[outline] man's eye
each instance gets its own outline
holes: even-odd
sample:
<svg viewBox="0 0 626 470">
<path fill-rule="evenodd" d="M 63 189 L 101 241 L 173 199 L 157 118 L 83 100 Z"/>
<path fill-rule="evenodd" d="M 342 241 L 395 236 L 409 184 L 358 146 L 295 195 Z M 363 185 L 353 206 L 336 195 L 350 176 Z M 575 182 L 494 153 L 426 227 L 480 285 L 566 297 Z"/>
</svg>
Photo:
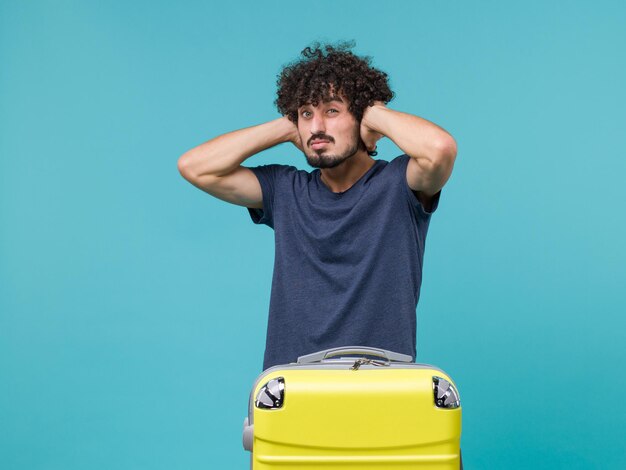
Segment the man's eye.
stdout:
<svg viewBox="0 0 626 470">
<path fill-rule="evenodd" d="M 308 111 L 304 111 L 300 114 L 304 117 L 308 117 L 307 115 L 311 113 Z"/>
<path fill-rule="evenodd" d="M 328 110 L 328 112 L 335 111 L 333 112 L 337 112 L 339 111 L 333 108 L 332 108 Z"/>
</svg>

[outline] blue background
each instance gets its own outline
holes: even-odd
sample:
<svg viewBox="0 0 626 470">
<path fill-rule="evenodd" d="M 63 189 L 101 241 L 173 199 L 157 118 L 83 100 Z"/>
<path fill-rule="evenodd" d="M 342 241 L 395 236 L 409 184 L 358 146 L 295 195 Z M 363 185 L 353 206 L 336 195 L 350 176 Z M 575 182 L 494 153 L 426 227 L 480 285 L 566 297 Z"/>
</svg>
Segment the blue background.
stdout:
<svg viewBox="0 0 626 470">
<path fill-rule="evenodd" d="M 220 134 L 280 117 L 274 107 L 276 74 L 314 40 L 356 39 L 355 53 L 372 56 L 374 65 L 387 72 L 397 96 L 388 106 L 432 120 L 450 132 L 458 142 L 457 162 L 430 227 L 418 315 L 418 361 L 439 365 L 456 379 L 464 404 L 463 450 L 467 469 L 626 468 L 624 406 L 626 235 L 625 213 L 626 5 L 622 2 L 390 2 L 366 1 L 186 3 L 175 6 L 160 2 L 0 1 L 0 469 L 94 469 L 247 468 L 249 455 L 240 445 L 250 388 L 261 370 L 274 251 L 272 230 L 252 224 L 245 209 L 214 199 L 186 182 L 177 171 L 177 159 L 187 150 Z M 308 169 L 302 155 L 288 143 L 252 157 L 246 164 L 289 163 Z M 377 158 L 389 160 L 403 152 L 385 138 Z"/>
</svg>

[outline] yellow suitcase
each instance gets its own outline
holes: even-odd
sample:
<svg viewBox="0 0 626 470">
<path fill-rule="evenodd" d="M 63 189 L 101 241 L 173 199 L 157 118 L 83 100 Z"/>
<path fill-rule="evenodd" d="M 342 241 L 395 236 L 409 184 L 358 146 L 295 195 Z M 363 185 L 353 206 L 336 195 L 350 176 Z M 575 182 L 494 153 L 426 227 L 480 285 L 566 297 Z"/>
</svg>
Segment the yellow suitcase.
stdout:
<svg viewBox="0 0 626 470">
<path fill-rule="evenodd" d="M 349 345 L 299 357 L 297 362 L 268 368 L 257 378 L 250 395 L 248 416 L 244 421 L 243 443 L 245 449 L 251 452 L 250 465 L 251 470 L 289 469 L 326 470 L 430 469 L 435 470 L 462 469 L 460 450 L 461 412 L 459 395 L 455 384 L 445 372 L 430 365 L 413 363 L 411 356 L 380 349 Z"/>
</svg>

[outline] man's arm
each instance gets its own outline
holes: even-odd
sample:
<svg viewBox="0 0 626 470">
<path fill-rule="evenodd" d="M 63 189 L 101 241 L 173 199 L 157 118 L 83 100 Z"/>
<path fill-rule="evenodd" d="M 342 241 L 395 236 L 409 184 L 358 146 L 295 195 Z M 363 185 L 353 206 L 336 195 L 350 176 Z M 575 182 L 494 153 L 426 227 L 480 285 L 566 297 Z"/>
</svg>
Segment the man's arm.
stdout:
<svg viewBox="0 0 626 470">
<path fill-rule="evenodd" d="M 284 116 L 277 119 L 258 125 L 238 130 L 218 136 L 184 153 L 178 160 L 178 168 L 182 176 L 198 188 L 218 198 L 231 203 L 252 208 L 263 208 L 261 187 L 257 178 L 251 170 L 240 165 L 247 159 L 253 155 L 281 143 L 291 141 L 296 147 L 300 145 L 296 126 Z"/>
<path fill-rule="evenodd" d="M 376 133 L 389 137 L 404 153 L 411 157 L 407 166 L 407 183 L 411 189 L 418 192 L 418 197 L 424 206 L 428 208 L 431 201 L 431 196 L 435 195 L 444 185 L 451 174 L 457 152 L 457 147 L 454 138 L 442 128 L 431 122 L 417 116 L 393 110 L 387 107 L 382 103 L 378 102 L 366 109 L 363 117 L 361 133 L 368 141 L 376 140 Z"/>
</svg>

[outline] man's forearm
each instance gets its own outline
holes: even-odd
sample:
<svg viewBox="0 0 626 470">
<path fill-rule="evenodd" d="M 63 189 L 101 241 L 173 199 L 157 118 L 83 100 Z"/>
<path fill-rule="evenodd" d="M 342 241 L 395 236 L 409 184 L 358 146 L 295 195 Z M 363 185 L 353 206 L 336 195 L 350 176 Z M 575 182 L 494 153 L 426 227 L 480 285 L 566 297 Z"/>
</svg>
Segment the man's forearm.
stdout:
<svg viewBox="0 0 626 470">
<path fill-rule="evenodd" d="M 184 153 L 180 158 L 178 164 L 181 172 L 198 177 L 208 175 L 223 176 L 237 169 L 243 161 L 260 152 L 281 143 L 291 141 L 295 127 L 285 116 L 265 123 L 227 133 L 214 138 Z"/>
</svg>

